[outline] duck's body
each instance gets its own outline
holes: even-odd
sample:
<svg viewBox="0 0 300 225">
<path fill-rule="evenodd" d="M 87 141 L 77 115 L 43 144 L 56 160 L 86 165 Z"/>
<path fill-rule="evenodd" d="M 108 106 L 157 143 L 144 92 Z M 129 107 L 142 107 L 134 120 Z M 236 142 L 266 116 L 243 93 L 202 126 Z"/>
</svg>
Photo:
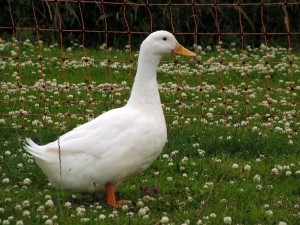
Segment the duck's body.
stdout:
<svg viewBox="0 0 300 225">
<path fill-rule="evenodd" d="M 162 150 L 167 140 L 167 131 L 156 80 L 156 71 L 159 63 L 162 56 L 173 51 L 178 53 L 192 56 L 193 54 L 179 45 L 173 35 L 164 31 L 158 31 L 150 35 L 142 44 L 139 57 L 137 73 L 130 97 L 127 104 L 123 107 L 109 111 L 61 136 L 59 139 L 46 145 L 40 146 L 34 143 L 31 139 L 27 139 L 28 144 L 24 148 L 35 157 L 37 163 L 49 179 L 52 185 L 56 187 L 61 187 L 76 192 L 106 192 L 108 196 L 108 204 L 115 204 L 114 193 L 113 194 L 114 187 L 129 178 L 140 173 L 152 164 Z"/>
<path fill-rule="evenodd" d="M 126 179 L 141 172 L 149 166 L 157 157 L 160 153 L 167 139 L 167 133 L 163 115 L 157 116 L 163 112 L 148 113 L 129 106 L 125 106 L 105 113 L 93 120 L 61 136 L 58 140 L 43 146 L 38 146 L 29 140 L 30 149 L 30 153 L 34 155 L 37 163 L 49 179 L 52 185 L 56 187 L 63 187 L 66 189 L 77 192 L 104 192 L 106 183 L 113 183 L 117 185 Z M 60 172 L 59 154 L 58 149 L 60 149 L 61 155 L 61 177 Z"/>
</svg>

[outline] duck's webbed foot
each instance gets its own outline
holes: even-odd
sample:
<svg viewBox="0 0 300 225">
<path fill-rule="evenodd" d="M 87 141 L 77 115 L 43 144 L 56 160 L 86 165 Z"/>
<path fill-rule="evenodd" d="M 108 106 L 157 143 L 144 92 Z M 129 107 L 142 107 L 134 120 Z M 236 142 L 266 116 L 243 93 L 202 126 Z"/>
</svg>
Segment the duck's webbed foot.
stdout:
<svg viewBox="0 0 300 225">
<path fill-rule="evenodd" d="M 115 187 L 114 189 L 115 185 L 112 183 L 107 183 L 105 186 L 107 200 L 107 204 L 110 206 L 111 206 L 115 208 L 120 208 L 124 205 L 128 204 L 129 202 L 130 201 L 124 200 L 122 200 L 116 201 L 115 192 Z"/>
</svg>

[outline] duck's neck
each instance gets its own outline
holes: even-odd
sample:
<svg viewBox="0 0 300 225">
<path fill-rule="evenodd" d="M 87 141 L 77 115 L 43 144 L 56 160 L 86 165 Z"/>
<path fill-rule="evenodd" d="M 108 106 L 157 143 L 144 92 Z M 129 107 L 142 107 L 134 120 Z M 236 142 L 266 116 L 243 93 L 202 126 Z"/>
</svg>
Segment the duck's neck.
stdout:
<svg viewBox="0 0 300 225">
<path fill-rule="evenodd" d="M 142 50 L 139 55 L 137 71 L 134 83 L 132 89 L 130 98 L 128 101 L 128 105 L 133 105 L 135 106 L 156 108 L 161 109 L 161 105 L 156 76 L 157 72 L 157 68 L 159 64 L 161 57 L 157 55 L 148 54 Z"/>
</svg>

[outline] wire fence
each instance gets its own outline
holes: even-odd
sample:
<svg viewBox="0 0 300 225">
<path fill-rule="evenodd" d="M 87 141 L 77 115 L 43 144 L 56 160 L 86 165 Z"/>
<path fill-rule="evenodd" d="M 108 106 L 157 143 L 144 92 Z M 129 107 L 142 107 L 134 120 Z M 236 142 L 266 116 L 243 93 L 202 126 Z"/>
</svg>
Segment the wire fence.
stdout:
<svg viewBox="0 0 300 225">
<path fill-rule="evenodd" d="M 0 25 L 0 68 L 1 72 L 0 101 L 0 129 L 15 128 L 19 129 L 48 126 L 52 128 L 63 127 L 67 129 L 79 120 L 92 119 L 103 111 L 124 105 L 129 94 L 134 78 L 139 43 L 151 32 L 160 29 L 166 29 L 173 33 L 183 45 L 190 45 L 198 55 L 196 59 L 182 58 L 168 58 L 163 60 L 158 73 L 167 74 L 166 78 L 158 78 L 166 117 L 172 119 L 172 124 L 183 125 L 192 121 L 205 125 L 217 118 L 225 125 L 232 125 L 230 121 L 254 127 L 253 118 L 258 118 L 270 125 L 279 118 L 285 118 L 287 122 L 292 123 L 291 128 L 295 131 L 299 130 L 300 51 L 299 52 L 300 23 L 293 20 L 299 16 L 294 13 L 299 12 L 300 1 L 195 1 L 153 1 L 147 0 L 136 3 L 124 1 L 52 0 L 26 2 L 26 8 L 22 9 L 11 0 L 7 0 L 1 16 L 6 19 Z M 129 74 L 126 78 L 119 78 L 119 69 Z M 121 52 L 110 48 L 116 46 L 126 46 Z M 28 18 L 19 18 L 20 11 L 24 10 Z M 69 50 L 75 46 L 80 50 L 72 55 Z M 205 28 L 206 19 L 214 25 Z M 140 20 L 148 21 L 143 25 L 137 26 Z M 282 22 L 276 25 L 271 19 Z M 168 84 L 168 77 L 172 80 L 173 84 Z M 91 22 L 89 16 L 98 21 Z M 229 24 L 231 19 L 236 25 Z M 32 54 L 27 52 L 32 49 Z"/>
</svg>

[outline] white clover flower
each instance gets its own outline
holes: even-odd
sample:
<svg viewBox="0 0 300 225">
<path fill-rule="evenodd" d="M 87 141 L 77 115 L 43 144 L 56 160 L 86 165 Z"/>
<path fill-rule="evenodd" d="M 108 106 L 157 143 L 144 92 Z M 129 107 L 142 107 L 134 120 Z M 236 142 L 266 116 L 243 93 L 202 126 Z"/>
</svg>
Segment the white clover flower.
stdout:
<svg viewBox="0 0 300 225">
<path fill-rule="evenodd" d="M 188 119 L 183 123 L 188 124 L 190 124 L 190 120 Z"/>
<path fill-rule="evenodd" d="M 185 164 L 185 162 L 186 164 L 189 159 L 188 157 L 184 157 L 181 159 L 181 163 Z"/>
<path fill-rule="evenodd" d="M 288 176 L 292 175 L 292 172 L 290 171 L 286 171 L 285 175 L 286 173 L 286 176 Z"/>
<path fill-rule="evenodd" d="M 215 213 L 211 213 L 210 216 L 210 218 L 216 218 L 216 214 Z"/>
<path fill-rule="evenodd" d="M 128 212 L 126 215 L 130 218 L 134 216 L 134 213 L 132 212 Z"/>
<path fill-rule="evenodd" d="M 65 207 L 69 208 L 73 205 L 69 202 L 66 202 L 64 205 Z"/>
<path fill-rule="evenodd" d="M 80 221 L 84 223 L 86 223 L 90 221 L 90 219 L 88 218 L 81 218 Z"/>
<path fill-rule="evenodd" d="M 22 206 L 18 204 L 18 205 L 15 206 L 15 209 L 20 211 L 21 209 L 22 211 Z M 0 210 L 0 212 L 1 212 L 1 211 Z"/>
<path fill-rule="evenodd" d="M 16 222 L 16 225 L 24 225 L 24 222 L 21 220 L 20 220 Z"/>
<path fill-rule="evenodd" d="M 167 216 L 163 216 L 160 221 L 162 224 L 165 224 L 169 222 L 169 218 Z"/>
<path fill-rule="evenodd" d="M 2 224 L 5 225 L 9 225 L 10 224 L 9 220 L 3 220 Z"/>
<path fill-rule="evenodd" d="M 150 209 L 147 207 L 143 207 L 145 208 L 141 208 L 138 212 L 138 215 L 140 216 L 144 216 L 148 213 L 146 212 Z"/>
<path fill-rule="evenodd" d="M 23 213 L 23 216 L 30 216 L 30 212 L 27 210 L 26 209 Z"/>
<path fill-rule="evenodd" d="M 207 51 L 211 51 L 212 49 L 212 47 L 211 46 L 207 46 L 206 49 Z"/>
<path fill-rule="evenodd" d="M 287 223 L 283 221 L 281 221 L 277 224 L 280 225 L 287 225 Z"/>
<path fill-rule="evenodd" d="M 214 183 L 213 185 L 213 182 L 206 182 L 203 187 L 204 189 L 208 189 L 212 187 L 213 187 Z"/>
<path fill-rule="evenodd" d="M 173 181 L 173 178 L 171 177 L 167 177 L 168 182 L 169 181 Z"/>
<path fill-rule="evenodd" d="M 253 178 L 254 181 L 256 182 L 260 182 L 261 180 L 261 179 L 260 175 L 256 174 Z"/>
<path fill-rule="evenodd" d="M 189 196 L 188 196 L 187 200 L 188 202 L 192 202 L 194 200 L 193 197 Z"/>
<path fill-rule="evenodd" d="M 167 159 L 169 158 L 169 155 L 167 154 L 163 154 L 162 158 Z"/>
<path fill-rule="evenodd" d="M 205 155 L 205 151 L 200 149 L 197 150 L 200 157 L 203 157 Z"/>
<path fill-rule="evenodd" d="M 273 215 L 273 211 L 271 210 L 267 210 L 266 213 L 266 215 L 271 216 Z"/>
<path fill-rule="evenodd" d="M 221 199 L 221 203 L 227 203 L 227 200 L 225 199 Z"/>
<path fill-rule="evenodd" d="M 30 206 L 30 202 L 28 200 L 24 200 L 26 201 L 23 201 L 22 206 L 25 207 L 29 207 Z"/>
<path fill-rule="evenodd" d="M 143 218 L 144 219 L 146 220 L 149 219 L 149 215 L 144 215 Z"/>
<path fill-rule="evenodd" d="M 45 195 L 45 199 L 51 199 L 52 198 L 51 195 Z"/>
<path fill-rule="evenodd" d="M 245 169 L 243 170 L 247 172 L 251 170 L 251 166 L 249 165 L 245 165 L 243 169 Z"/>
<path fill-rule="evenodd" d="M 80 216 L 84 215 L 85 211 L 86 211 L 84 207 L 77 207 L 76 209 L 78 217 L 79 216 Z"/>
<path fill-rule="evenodd" d="M 289 170 L 291 168 L 287 165 L 284 165 L 283 168 L 285 170 Z"/>
<path fill-rule="evenodd" d="M 48 219 L 45 221 L 45 225 L 53 225 L 53 221 L 50 219 Z"/>
<path fill-rule="evenodd" d="M 238 169 L 239 168 L 238 164 L 234 163 L 232 165 L 233 170 L 234 169 Z"/>
<path fill-rule="evenodd" d="M 23 168 L 24 167 L 22 163 L 18 163 L 17 166 L 19 169 Z"/>
<path fill-rule="evenodd" d="M 207 115 L 206 116 L 209 118 L 213 118 L 213 114 L 209 112 L 205 114 Z"/>
<path fill-rule="evenodd" d="M 282 206 L 283 204 L 283 202 L 281 201 L 279 201 L 277 202 L 278 206 Z"/>
<path fill-rule="evenodd" d="M 278 170 L 282 171 L 283 169 L 284 168 L 280 165 L 275 166 L 279 169 Z"/>
<path fill-rule="evenodd" d="M 9 178 L 5 178 L 1 181 L 4 183 L 9 183 L 10 182 Z"/>
<path fill-rule="evenodd" d="M 273 175 L 278 175 L 279 174 L 279 170 L 276 168 L 272 168 L 271 173 Z"/>
<path fill-rule="evenodd" d="M 231 224 L 232 222 L 232 218 L 228 216 L 226 217 L 224 217 L 223 220 L 225 224 Z"/>
<path fill-rule="evenodd" d="M 184 98 L 188 97 L 187 96 L 187 94 L 183 92 L 182 91 L 181 96 Z"/>
<path fill-rule="evenodd" d="M 129 208 L 128 205 L 123 205 L 122 208 L 123 211 L 128 211 Z"/>
<path fill-rule="evenodd" d="M 139 207 L 143 207 L 144 205 L 143 201 L 139 200 L 137 203 L 138 208 Z"/>
<path fill-rule="evenodd" d="M 37 211 L 42 213 L 43 212 L 45 211 L 45 207 L 43 206 L 39 206 L 37 209 Z"/>
<path fill-rule="evenodd" d="M 26 185 L 27 185 L 31 184 L 31 180 L 28 178 L 26 178 L 23 180 L 23 184 Z"/>
<path fill-rule="evenodd" d="M 185 222 L 180 225 L 189 225 L 190 224 L 190 220 L 185 220 L 187 221 L 183 221 Z"/>
<path fill-rule="evenodd" d="M 195 147 L 193 148 L 199 147 L 199 143 L 195 143 L 191 145 L 193 146 L 191 147 Z"/>
<path fill-rule="evenodd" d="M 202 220 L 200 218 L 197 222 L 197 225 L 202 224 Z"/>
<path fill-rule="evenodd" d="M 256 186 L 256 188 L 258 191 L 262 190 L 262 184 L 261 186 L 260 184 Z"/>
<path fill-rule="evenodd" d="M 8 219 L 9 221 L 13 221 L 14 220 L 14 216 L 9 216 Z"/>
<path fill-rule="evenodd" d="M 171 152 L 171 155 L 172 157 L 177 155 L 179 152 L 178 150 L 175 150 Z"/>
<path fill-rule="evenodd" d="M 209 220 L 209 216 L 203 216 L 203 220 L 208 221 Z"/>
<path fill-rule="evenodd" d="M 103 214 L 100 214 L 99 217 L 100 220 L 103 220 L 107 217 Z"/>
<path fill-rule="evenodd" d="M 50 199 L 46 201 L 45 206 L 52 208 L 54 205 L 53 201 Z"/>
</svg>

